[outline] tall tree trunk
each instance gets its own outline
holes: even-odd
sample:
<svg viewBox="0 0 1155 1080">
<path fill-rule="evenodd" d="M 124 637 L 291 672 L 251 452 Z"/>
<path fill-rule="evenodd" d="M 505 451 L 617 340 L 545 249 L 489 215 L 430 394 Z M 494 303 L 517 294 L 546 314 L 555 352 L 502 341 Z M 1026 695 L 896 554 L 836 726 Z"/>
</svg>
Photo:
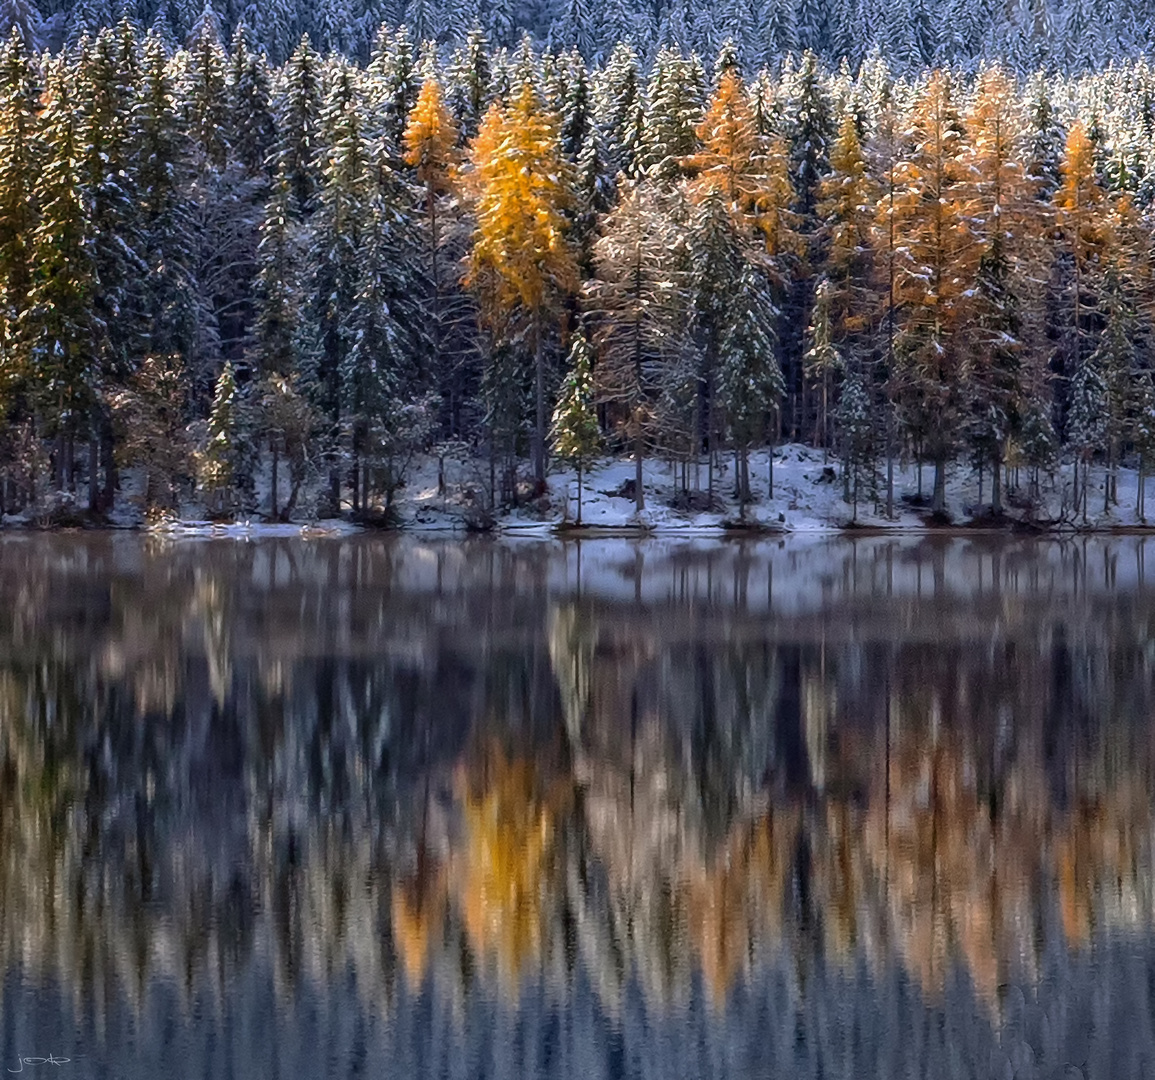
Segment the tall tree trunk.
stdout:
<svg viewBox="0 0 1155 1080">
<path fill-rule="evenodd" d="M 113 510 L 118 486 L 118 478 L 115 455 L 115 441 L 111 413 L 106 409 L 102 409 L 100 419 L 101 456 L 103 460 L 104 474 L 102 500 L 102 509 L 106 512 Z"/>
<path fill-rule="evenodd" d="M 577 463 L 577 518 L 576 522 L 579 527 L 582 523 L 582 478 L 583 472 L 580 458 Z"/>
<path fill-rule="evenodd" d="M 945 482 L 947 462 L 945 452 L 940 450 L 936 452 L 934 464 L 934 486 L 932 504 L 932 512 L 938 514 L 946 513 L 945 492 Z"/>
<path fill-rule="evenodd" d="M 278 483 L 279 449 L 277 442 L 274 438 L 271 449 L 272 453 L 271 471 L 270 512 L 271 520 L 276 521 L 278 517 Z"/>
<path fill-rule="evenodd" d="M 99 458 L 99 444 L 96 430 L 92 430 L 89 435 L 88 446 L 88 494 L 89 512 L 98 513 L 100 509 Z"/>
<path fill-rule="evenodd" d="M 543 337 L 540 316 L 535 318 L 534 331 L 535 385 L 536 418 L 534 442 L 534 463 L 535 479 L 540 486 L 544 487 L 546 472 L 545 444 L 546 434 L 546 415 Z"/>
<path fill-rule="evenodd" d="M 997 453 L 993 463 L 992 478 L 992 515 L 999 516 L 1002 512 L 1002 464 Z"/>
<path fill-rule="evenodd" d="M 640 514 L 645 508 L 645 501 L 643 483 L 643 470 L 644 440 L 641 426 L 642 418 L 640 405 L 635 416 L 635 433 L 634 446 L 635 468 L 635 511 Z"/>
</svg>

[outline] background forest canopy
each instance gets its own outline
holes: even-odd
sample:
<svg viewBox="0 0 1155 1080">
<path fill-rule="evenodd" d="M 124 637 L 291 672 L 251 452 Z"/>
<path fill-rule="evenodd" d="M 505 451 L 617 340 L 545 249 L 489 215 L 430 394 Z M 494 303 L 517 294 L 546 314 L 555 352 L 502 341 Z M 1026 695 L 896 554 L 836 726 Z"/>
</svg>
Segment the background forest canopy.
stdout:
<svg viewBox="0 0 1155 1080">
<path fill-rule="evenodd" d="M 897 42 L 891 23 L 918 32 L 917 3 L 903 0 L 901 20 L 856 5 L 718 6 L 717 22 L 737 35 L 718 44 L 706 10 L 608 7 L 599 22 L 577 2 L 555 17 L 487 4 L 484 13 L 426 7 L 354 13 L 339 1 L 296 12 L 281 4 L 192 15 L 179 6 L 113 12 L 84 1 L 67 15 L 5 5 L 10 32 L 0 53 L 0 509 L 112 509 L 122 467 L 140 468 L 148 507 L 173 510 L 196 484 L 211 511 L 289 517 L 319 485 L 318 513 L 387 511 L 416 452 L 469 455 L 481 463 L 473 496 L 486 514 L 523 496 L 518 462 L 531 462 L 534 492 L 543 491 L 550 452 L 580 468 L 604 450 L 633 453 L 640 511 L 646 458 L 673 462 L 690 505 L 724 450 L 733 454 L 738 502 L 750 501 L 749 451 L 784 439 L 809 441 L 840 456 L 847 500 L 862 487 L 880 501 L 881 463 L 908 457 L 933 464 L 933 509 L 944 509 L 946 471 L 960 460 L 988 478 L 992 509 L 1000 511 L 1007 478 L 1036 498 L 1061 458 L 1072 461 L 1084 513 L 1092 461 L 1106 464 L 1105 503 L 1124 459 L 1144 467 L 1155 442 L 1152 366 L 1155 73 L 1143 55 L 1090 72 L 1108 27 L 1150 25 L 1138 8 L 1065 14 L 1066 34 L 1051 35 L 1054 12 L 1028 3 L 996 16 L 967 1 L 932 22 L 959 38 Z M 872 27 L 866 56 L 849 48 L 855 18 Z M 381 24 L 367 49 L 364 20 L 386 15 L 417 29 Z M 1147 46 L 1136 29 L 1110 38 L 1137 52 Z"/>
</svg>

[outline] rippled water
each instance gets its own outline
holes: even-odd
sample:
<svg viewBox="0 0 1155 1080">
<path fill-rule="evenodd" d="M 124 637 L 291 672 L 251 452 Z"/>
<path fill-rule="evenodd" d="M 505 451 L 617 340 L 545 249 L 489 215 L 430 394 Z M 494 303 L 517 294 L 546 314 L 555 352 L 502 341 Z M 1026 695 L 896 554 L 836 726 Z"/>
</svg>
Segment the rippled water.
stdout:
<svg viewBox="0 0 1155 1080">
<path fill-rule="evenodd" d="M 105 535 L 0 539 L 0 1055 L 4 1069 L 65 1080 L 157 1078 L 528 1077 L 1135 1078 L 1155 1076 L 1155 547 L 1136 537 L 1070 541 L 874 538 L 751 543 L 338 540 L 183 542 Z"/>
</svg>

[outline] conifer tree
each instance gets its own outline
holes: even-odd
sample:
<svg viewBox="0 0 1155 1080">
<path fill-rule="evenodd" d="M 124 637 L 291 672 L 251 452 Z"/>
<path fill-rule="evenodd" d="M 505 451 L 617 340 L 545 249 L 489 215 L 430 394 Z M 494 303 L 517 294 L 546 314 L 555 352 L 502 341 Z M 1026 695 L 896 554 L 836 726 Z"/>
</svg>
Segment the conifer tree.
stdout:
<svg viewBox="0 0 1155 1080">
<path fill-rule="evenodd" d="M 455 116 L 463 138 L 469 140 L 476 136 L 482 118 L 486 110 L 490 93 L 490 62 L 488 49 L 489 43 L 480 27 L 475 26 L 469 32 L 464 44 L 455 54 L 450 67 L 447 97 L 451 113 Z"/>
<path fill-rule="evenodd" d="M 600 431 L 594 404 L 594 389 L 592 369 L 592 349 L 584 331 L 579 328 L 572 338 L 569 355 L 568 370 L 563 380 L 553 416 L 552 439 L 556 455 L 563 460 L 573 463 L 577 471 L 577 525 L 582 525 L 582 489 L 583 471 L 596 454 L 600 443 Z"/>
<path fill-rule="evenodd" d="M 47 66 L 42 129 L 48 153 L 32 194 L 41 214 L 33 235 L 32 256 L 33 278 L 27 318 L 33 369 L 33 395 L 44 433 L 56 439 L 55 480 L 60 490 L 73 488 L 76 437 L 83 434 L 93 400 L 95 377 L 106 331 L 90 301 L 97 284 L 94 247 L 90 224 L 91 194 L 84 181 L 81 123 L 73 104 L 78 91 L 63 57 Z"/>
<path fill-rule="evenodd" d="M 318 147 L 322 96 L 320 76 L 320 59 L 306 35 L 301 41 L 289 59 L 282 77 L 282 88 L 278 112 L 278 142 L 276 150 L 278 166 L 284 174 L 292 192 L 295 216 L 302 217 L 312 212 L 320 184 Z"/>
<path fill-rule="evenodd" d="M 546 401 L 545 348 L 551 314 L 558 310 L 561 300 L 576 288 L 576 261 L 567 239 L 564 212 L 573 200 L 570 170 L 561 155 L 555 121 L 543 111 L 533 86 L 525 83 L 507 109 L 492 106 L 472 147 L 473 184 L 477 193 L 475 212 L 477 224 L 467 279 L 482 298 L 484 316 L 501 337 L 512 338 L 517 331 L 526 332 L 533 353 L 535 390 L 534 467 L 538 484 L 545 483 Z"/>
<path fill-rule="evenodd" d="M 265 178 L 272 163 L 270 157 L 276 140 L 276 128 L 272 108 L 270 83 L 266 60 L 262 55 L 253 51 L 249 43 L 249 31 L 242 22 L 234 32 L 228 66 L 229 103 L 231 114 L 230 141 L 249 176 Z"/>
<path fill-rule="evenodd" d="M 844 499 L 852 505 L 852 520 L 857 520 L 861 482 L 864 472 L 869 476 L 872 471 L 875 432 L 872 420 L 871 397 L 868 380 L 860 365 L 855 364 L 847 373 L 842 386 L 835 417 L 841 436 L 844 479 Z"/>
<path fill-rule="evenodd" d="M 0 226 L 0 354 L 4 359 L 3 381 L 0 385 L 0 397 L 5 401 L 19 375 L 19 361 L 25 351 L 25 326 L 22 320 L 32 287 L 32 244 L 39 216 L 34 193 L 46 150 L 39 132 L 40 95 L 35 70 L 20 32 L 15 29 L 0 47 Z"/>
<path fill-rule="evenodd" d="M 291 187 L 287 174 L 281 168 L 274 180 L 261 227 L 258 254 L 257 310 L 254 349 L 257 370 L 264 376 L 288 379 L 299 371 L 298 354 L 299 331 L 302 315 L 297 285 L 299 266 L 298 241 L 293 229 Z"/>
<path fill-rule="evenodd" d="M 676 378 L 683 327 L 677 319 L 680 302 L 688 296 L 688 285 L 675 259 L 680 240 L 665 199 L 647 182 L 626 189 L 618 206 L 610 211 L 595 247 L 596 276 L 588 288 L 598 322 L 594 339 L 598 358 L 596 373 L 598 397 L 619 424 L 627 446 L 632 449 L 635 465 L 635 509 L 640 513 L 644 508 L 643 459 L 658 437 L 655 415 L 663 389 Z"/>
<path fill-rule="evenodd" d="M 225 52 L 221 44 L 219 24 L 212 9 L 206 3 L 205 12 L 193 31 L 188 48 L 188 60 L 184 72 L 186 81 L 184 96 L 188 115 L 189 133 L 200 161 L 206 166 L 223 168 L 229 152 L 227 138 L 229 123 Z"/>
<path fill-rule="evenodd" d="M 708 455 L 708 497 L 713 500 L 714 472 L 718 414 L 717 407 L 718 381 L 723 345 L 729 326 L 731 305 L 745 264 L 745 248 L 722 192 L 711 191 L 694 208 L 687 236 L 693 269 L 691 282 L 693 314 L 693 336 L 697 352 L 697 397 L 693 419 L 693 450 L 696 461 L 704 442 Z"/>
<path fill-rule="evenodd" d="M 1065 259 L 1065 304 L 1067 317 L 1063 321 L 1064 339 L 1062 345 L 1060 373 L 1072 378 L 1082 369 L 1084 357 L 1091 351 L 1087 344 L 1096 329 L 1099 294 L 1099 270 L 1107 242 L 1106 221 L 1106 196 L 1095 175 L 1094 148 L 1083 123 L 1078 121 L 1071 126 L 1061 169 L 1062 181 L 1054 199 L 1061 242 L 1060 251 Z"/>
<path fill-rule="evenodd" d="M 969 356 L 965 371 L 968 388 L 968 440 L 979 466 L 981 502 L 982 471 L 989 465 L 992 481 L 992 512 L 1001 513 L 1001 478 L 1004 452 L 1008 442 L 1017 435 L 1022 409 L 1026 287 L 1038 263 L 1034 245 L 1045 224 L 1042 207 L 1034 195 L 1034 186 L 1022 165 L 1026 128 L 1013 83 L 999 67 L 984 69 L 978 78 L 975 100 L 968 116 L 963 165 L 967 173 L 963 210 L 980 253 L 967 328 Z"/>
<path fill-rule="evenodd" d="M 447 196 L 451 196 L 455 188 L 454 173 L 458 132 L 452 118 L 443 103 L 439 82 L 432 75 L 424 83 L 412 112 L 404 135 L 405 163 L 415 170 L 417 180 L 424 189 L 424 206 L 428 229 L 427 253 L 431 286 L 429 316 L 429 329 L 434 365 L 444 390 L 447 379 L 440 354 L 444 280 L 449 272 L 442 267 L 440 210 Z"/>
<path fill-rule="evenodd" d="M 617 42 L 595 87 L 596 116 L 603 132 L 610 171 L 632 177 L 638 175 L 641 165 L 641 152 L 645 111 L 643 107 L 638 58 L 632 47 L 624 42 Z"/>
<path fill-rule="evenodd" d="M 646 96 L 647 101 L 642 128 L 639 163 L 647 175 L 663 183 L 671 184 L 683 176 L 683 165 L 698 148 L 696 130 L 702 118 L 702 88 L 692 61 L 669 49 L 662 49 L 655 60 L 648 84 Z"/>
<path fill-rule="evenodd" d="M 205 444 L 198 453 L 197 459 L 199 487 L 207 495 L 211 512 L 218 514 L 231 514 L 235 508 L 235 486 L 238 479 L 238 446 L 240 439 L 240 407 L 239 394 L 232 365 L 226 361 L 217 382 L 207 427 Z"/>
<path fill-rule="evenodd" d="M 748 262 L 741 270 L 731 301 L 732 305 L 720 349 L 718 388 L 737 462 L 737 492 L 741 517 L 752 498 L 749 474 L 749 449 L 764 432 L 768 416 L 779 408 L 784 385 L 776 354 L 775 309 L 766 275 Z"/>
<path fill-rule="evenodd" d="M 144 43 L 140 89 L 132 117 L 131 145 L 136 156 L 134 164 L 140 236 L 140 256 L 146 269 L 143 279 L 137 283 L 140 294 L 135 302 L 142 318 L 145 354 L 155 356 L 188 355 L 195 330 L 194 287 L 190 279 L 192 256 L 189 246 L 191 228 L 187 195 L 189 145 L 178 116 L 175 87 L 164 42 L 151 31 Z M 181 377 L 188 375 L 182 366 Z"/>
<path fill-rule="evenodd" d="M 949 75 L 936 71 L 917 102 L 911 120 L 912 152 L 900 167 L 899 192 L 895 202 L 896 256 L 896 299 L 901 311 L 900 333 L 896 346 L 897 374 L 905 389 L 908 414 L 917 423 L 925 423 L 926 438 L 935 469 L 932 509 L 937 513 L 945 512 L 946 469 L 955 448 L 963 407 L 963 352 L 961 335 L 979 250 L 962 209 L 962 124 L 953 102 L 953 89 Z"/>
<path fill-rule="evenodd" d="M 1068 410 L 1067 439 L 1076 456 L 1074 480 L 1074 505 L 1086 522 L 1091 464 L 1094 454 L 1102 448 L 1106 437 L 1107 391 L 1099 364 L 1099 355 L 1093 354 L 1080 361 L 1071 377 Z M 1079 465 L 1083 465 L 1080 484 Z"/>
<path fill-rule="evenodd" d="M 319 410 L 329 423 L 330 450 L 335 453 L 342 431 L 343 379 L 355 335 L 350 320 L 359 285 L 361 251 L 370 194 L 370 163 L 361 105 L 354 88 L 352 71 L 343 64 L 334 77 L 322 118 L 325 150 L 321 163 L 322 182 L 315 224 L 315 248 L 309 255 L 313 273 L 313 319 L 318 331 L 321 347 L 316 384 Z M 329 472 L 329 498 L 333 511 L 340 507 L 341 473 L 335 459 Z M 359 487 L 353 490 L 359 500 Z"/>
</svg>

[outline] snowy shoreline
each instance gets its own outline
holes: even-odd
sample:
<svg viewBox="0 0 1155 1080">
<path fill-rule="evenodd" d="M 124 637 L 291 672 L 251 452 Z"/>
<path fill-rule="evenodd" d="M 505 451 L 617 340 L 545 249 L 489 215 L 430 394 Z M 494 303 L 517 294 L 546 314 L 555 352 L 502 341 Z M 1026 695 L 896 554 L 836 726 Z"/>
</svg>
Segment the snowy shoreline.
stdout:
<svg viewBox="0 0 1155 1080">
<path fill-rule="evenodd" d="M 1007 512 L 999 519 L 989 517 L 989 476 L 979 501 L 978 475 L 960 463 L 948 471 L 945 520 L 933 520 L 926 505 L 932 470 L 924 466 L 921 501 L 917 464 L 896 465 L 894 519 L 888 519 L 862 482 L 858 511 L 845 501 L 841 463 L 813 448 L 792 443 L 775 449 L 773 499 L 769 491 L 769 454 L 765 449 L 749 455 L 753 501 L 742 520 L 734 493 L 732 461 L 715 470 L 714 501 L 710 510 L 679 509 L 672 505 L 678 492 L 674 468 L 666 461 L 648 460 L 642 464 L 646 508 L 638 514 L 630 488 L 637 467 L 631 457 L 604 457 L 582 472 L 582 526 L 576 525 L 576 471 L 558 467 L 550 472 L 545 496 L 494 515 L 486 532 L 510 537 L 568 539 L 671 537 L 730 539 L 784 537 L 794 535 L 1029 535 L 1145 534 L 1155 527 L 1137 516 L 1138 471 L 1124 467 L 1118 472 L 1118 502 L 1104 512 L 1104 469 L 1093 469 L 1087 519 L 1073 511 L 1073 478 L 1070 464 L 1043 480 L 1040 497 L 1028 504 L 1016 490 L 1007 491 Z M 471 458 L 452 459 L 431 454 L 415 458 L 385 526 L 307 514 L 314 498 L 302 499 L 302 519 L 287 523 L 269 521 L 258 512 L 228 522 L 210 521 L 199 503 L 186 501 L 174 516 L 161 522 L 146 522 L 139 496 L 142 477 L 126 471 L 116 508 L 107 521 L 90 525 L 77 514 L 54 522 L 45 515 L 6 516 L 3 526 L 60 529 L 69 527 L 141 530 L 165 536 L 325 538 L 378 531 L 466 537 L 479 531 L 473 509 L 483 463 Z M 269 476 L 258 475 L 255 494 L 258 507 L 268 506 Z M 698 478 L 703 489 L 708 485 L 703 464 Z"/>
</svg>

